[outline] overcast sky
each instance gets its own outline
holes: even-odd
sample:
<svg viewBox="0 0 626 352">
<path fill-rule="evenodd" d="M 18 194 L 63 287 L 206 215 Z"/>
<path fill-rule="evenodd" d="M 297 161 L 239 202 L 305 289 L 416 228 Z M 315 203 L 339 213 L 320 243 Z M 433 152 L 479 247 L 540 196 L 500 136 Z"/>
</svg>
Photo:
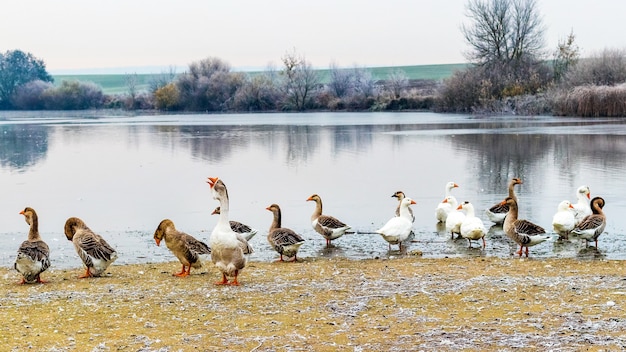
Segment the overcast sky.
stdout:
<svg viewBox="0 0 626 352">
<path fill-rule="evenodd" d="M 210 56 L 219 57 L 235 68 L 263 68 L 271 64 L 279 66 L 281 56 L 294 49 L 316 67 L 328 67 L 331 62 L 343 67 L 362 66 L 388 66 L 455 63 L 465 62 L 463 52 L 467 49 L 459 29 L 465 20 L 465 0 L 317 0 L 313 1 L 295 0 L 188 0 L 182 1 L 148 0 L 117 0 L 97 1 L 75 0 L 22 0 L 18 1 L 0 0 L 0 51 L 19 49 L 43 59 L 50 73 L 82 73 L 96 69 L 115 68 L 121 73 L 143 66 L 166 68 L 170 66 L 181 67 Z M 537 0 L 547 29 L 546 36 L 547 49 L 552 50 L 572 29 L 583 56 L 607 48 L 626 48 L 626 0 Z"/>
</svg>

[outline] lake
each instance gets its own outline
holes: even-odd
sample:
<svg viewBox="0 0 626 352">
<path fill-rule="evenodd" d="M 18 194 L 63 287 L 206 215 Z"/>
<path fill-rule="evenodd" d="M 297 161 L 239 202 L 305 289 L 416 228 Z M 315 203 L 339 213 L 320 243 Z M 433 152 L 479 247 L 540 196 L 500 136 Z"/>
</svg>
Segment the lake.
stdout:
<svg viewBox="0 0 626 352">
<path fill-rule="evenodd" d="M 270 261 L 278 258 L 265 239 L 273 215 L 264 208 L 275 202 L 282 207 L 283 225 L 301 234 L 307 240 L 298 257 L 386 258 L 402 255 L 394 245 L 391 251 L 380 235 L 371 233 L 393 216 L 398 201 L 390 196 L 400 189 L 416 201 L 414 232 L 408 251 L 420 250 L 426 258 L 483 256 L 509 258 L 517 248 L 498 226 L 491 226 L 483 211 L 506 197 L 508 181 L 513 177 L 522 177 L 524 184 L 516 188 L 520 205 L 520 217 L 533 221 L 552 233 L 551 220 L 561 199 L 576 202 L 576 188 L 588 184 L 592 196 L 603 196 L 608 222 L 597 251 L 577 241 L 550 241 L 530 248 L 531 258 L 573 257 L 584 259 L 626 259 L 626 243 L 624 236 L 626 203 L 624 198 L 626 147 L 626 120 L 504 116 L 482 117 L 428 113 L 343 113 L 109 116 L 106 112 L 65 114 L 0 112 L 0 266 L 11 266 L 20 243 L 27 238 L 28 226 L 19 212 L 28 205 L 38 211 L 41 237 L 49 244 L 54 268 L 78 268 L 82 265 L 70 242 L 65 239 L 62 228 L 67 217 L 77 216 L 119 250 L 120 256 L 116 264 L 176 261 L 165 246 L 157 247 L 151 237 L 162 218 L 170 218 L 180 230 L 206 242 L 218 218 L 209 214 L 219 204 L 211 197 L 207 177 L 220 177 L 228 187 L 231 204 L 231 219 L 241 221 L 260 231 L 250 242 L 256 250 L 251 261 Z M 471 200 L 489 230 L 486 250 L 481 250 L 476 242 L 470 250 L 465 239 L 452 240 L 435 221 L 435 208 L 444 196 L 444 185 L 452 180 L 461 186 L 452 191 L 459 201 Z M 315 192 L 323 198 L 324 212 L 350 224 L 355 232 L 333 241 L 334 246 L 326 249 L 324 239 L 311 228 L 310 219 L 315 204 L 305 200 Z"/>
</svg>

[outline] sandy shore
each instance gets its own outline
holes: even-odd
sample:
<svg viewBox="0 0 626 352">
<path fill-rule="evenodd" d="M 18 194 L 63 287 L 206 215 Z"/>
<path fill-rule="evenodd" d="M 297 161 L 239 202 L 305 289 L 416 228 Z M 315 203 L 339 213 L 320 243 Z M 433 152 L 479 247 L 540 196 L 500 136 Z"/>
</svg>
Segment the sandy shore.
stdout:
<svg viewBox="0 0 626 352">
<path fill-rule="evenodd" d="M 172 277 L 171 273 L 181 269 L 178 263 L 112 266 L 105 277 L 78 280 L 81 270 L 54 270 L 43 275 L 48 284 L 18 285 L 18 273 L 6 268 L 0 268 L 2 294 L 0 298 L 1 350 L 68 351 L 326 351 L 511 350 L 622 350 L 626 348 L 626 267 L 622 261 L 596 261 L 480 258 L 424 259 L 417 256 L 382 260 L 317 259 L 294 263 L 251 262 L 240 277 L 242 285 L 238 287 L 213 285 L 220 275 L 210 263 L 187 278 Z"/>
</svg>

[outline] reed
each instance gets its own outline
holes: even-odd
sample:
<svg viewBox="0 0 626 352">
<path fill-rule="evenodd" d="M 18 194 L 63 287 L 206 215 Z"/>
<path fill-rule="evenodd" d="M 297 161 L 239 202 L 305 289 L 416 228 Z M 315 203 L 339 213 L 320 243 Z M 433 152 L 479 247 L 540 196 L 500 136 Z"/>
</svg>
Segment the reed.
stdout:
<svg viewBox="0 0 626 352">
<path fill-rule="evenodd" d="M 555 95 L 554 102 L 554 114 L 561 116 L 600 117 L 622 117 L 626 116 L 626 83 L 618 85 L 612 86 L 601 85 L 603 86 L 591 85 L 578 86 L 571 89 L 561 91 Z"/>
</svg>

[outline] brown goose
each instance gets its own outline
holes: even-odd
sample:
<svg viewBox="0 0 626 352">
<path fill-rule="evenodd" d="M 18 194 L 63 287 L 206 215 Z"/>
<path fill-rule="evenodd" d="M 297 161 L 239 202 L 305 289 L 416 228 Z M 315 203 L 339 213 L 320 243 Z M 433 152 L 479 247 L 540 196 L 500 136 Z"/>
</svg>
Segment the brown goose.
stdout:
<svg viewBox="0 0 626 352">
<path fill-rule="evenodd" d="M 229 220 L 229 223 L 232 230 L 237 233 L 244 237 L 246 241 L 250 241 L 257 233 L 258 231 L 240 222 L 232 220 Z M 217 206 L 211 214 L 212 215 L 219 215 L 221 211 L 220 206 Z"/>
<path fill-rule="evenodd" d="M 76 217 L 71 217 L 66 220 L 64 231 L 67 239 L 73 243 L 77 253 L 86 267 L 86 272 L 78 278 L 99 277 L 108 267 L 112 263 L 118 258 L 117 252 L 99 235 L 95 233 L 80 219 Z"/>
<path fill-rule="evenodd" d="M 323 236 L 326 240 L 326 245 L 330 246 L 331 241 L 344 235 L 351 227 L 336 218 L 332 216 L 322 214 L 322 201 L 319 195 L 313 193 L 306 201 L 316 201 L 316 207 L 311 217 L 312 226 L 314 230 Z"/>
<path fill-rule="evenodd" d="M 508 197 L 500 204 L 509 206 L 509 211 L 504 221 L 503 229 L 507 236 L 520 245 L 520 250 L 516 253 L 521 257 L 524 247 L 526 248 L 525 253 L 527 258 L 529 254 L 529 250 L 528 247 L 536 245 L 550 239 L 543 228 L 527 220 L 518 219 L 518 207 L 517 202 L 513 197 Z"/>
<path fill-rule="evenodd" d="M 397 198 L 399 202 L 397 208 L 396 206 L 395 216 L 399 217 L 400 215 L 400 210 L 402 202 L 402 200 L 406 197 L 403 191 L 397 191 L 390 197 L 393 197 Z M 411 208 L 408 208 L 409 213 L 411 218 L 411 221 L 413 222 L 415 221 L 415 217 Z"/>
<path fill-rule="evenodd" d="M 247 263 L 247 258 L 245 254 L 252 253 L 253 249 L 243 237 L 235 232 L 231 229 L 228 217 L 229 213 L 229 200 L 227 188 L 221 179 L 209 177 L 207 182 L 210 184 L 212 197 L 220 202 L 220 213 L 219 220 L 212 232 L 209 244 L 211 248 L 211 258 L 213 262 L 222 274 L 222 280 L 214 283 L 218 285 L 239 285 L 238 278 L 239 273 L 244 269 Z M 233 281 L 229 282 L 227 277 L 233 277 Z"/>
<path fill-rule="evenodd" d="M 274 250 L 280 254 L 280 258 L 279 261 L 284 261 L 282 256 L 293 257 L 292 261 L 297 262 L 297 253 L 302 244 L 304 244 L 305 241 L 300 235 L 288 228 L 281 227 L 281 212 L 280 208 L 277 204 L 273 204 L 265 209 L 273 212 L 273 219 L 267 237 L 268 241 Z"/>
<path fill-rule="evenodd" d="M 489 220 L 497 224 L 502 224 L 509 210 L 509 206 L 502 202 L 496 204 L 487 210 L 486 209 L 486 214 Z M 514 186 L 519 184 L 523 184 L 523 181 L 519 178 L 514 178 L 509 182 L 508 189 L 508 197 L 513 198 L 517 203 L 517 198 L 514 190 Z"/>
<path fill-rule="evenodd" d="M 164 240 L 167 247 L 179 260 L 182 265 L 181 272 L 173 274 L 175 276 L 184 277 L 190 275 L 190 271 L 192 267 L 197 269 L 202 267 L 201 256 L 210 254 L 211 250 L 208 245 L 185 233 L 177 230 L 173 222 L 169 219 L 165 219 L 161 221 L 156 230 L 153 237 L 157 245 L 160 246 L 160 242 Z"/>
<path fill-rule="evenodd" d="M 600 197 L 594 197 L 591 201 L 592 214 L 587 216 L 573 229 L 571 233 L 575 234 L 584 239 L 587 247 L 589 241 L 595 241 L 596 249 L 598 246 L 598 239 L 605 229 L 606 223 L 606 217 L 603 210 L 605 203 L 604 199 Z"/>
<path fill-rule="evenodd" d="M 24 215 L 26 223 L 29 224 L 30 228 L 27 240 L 22 243 L 18 249 L 17 256 L 14 266 L 15 270 L 19 272 L 23 277 L 19 284 L 32 283 L 36 282 L 41 283 L 47 282 L 42 280 L 40 276 L 50 266 L 49 253 L 49 247 L 42 239 L 39 234 L 38 227 L 38 216 L 34 209 L 27 207 L 18 214 Z"/>
</svg>

